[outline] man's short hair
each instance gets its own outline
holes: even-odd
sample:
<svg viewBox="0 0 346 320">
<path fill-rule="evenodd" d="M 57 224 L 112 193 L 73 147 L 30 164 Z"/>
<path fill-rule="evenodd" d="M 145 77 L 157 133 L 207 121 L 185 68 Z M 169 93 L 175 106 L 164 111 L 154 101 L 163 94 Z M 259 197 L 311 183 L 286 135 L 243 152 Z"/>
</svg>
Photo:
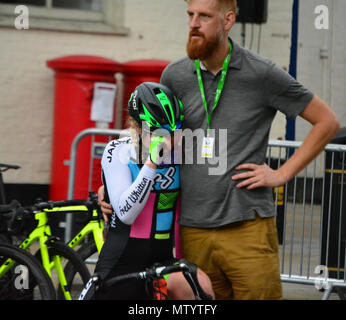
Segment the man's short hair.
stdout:
<svg viewBox="0 0 346 320">
<path fill-rule="evenodd" d="M 219 4 L 220 8 L 222 8 L 226 10 L 230 10 L 236 13 L 237 9 L 237 0 L 217 0 L 218 4 Z"/>
<path fill-rule="evenodd" d="M 225 10 L 230 10 L 236 13 L 237 9 L 237 0 L 216 0 L 220 8 L 221 8 Z M 189 3 L 192 0 L 185 0 L 185 2 Z"/>
</svg>

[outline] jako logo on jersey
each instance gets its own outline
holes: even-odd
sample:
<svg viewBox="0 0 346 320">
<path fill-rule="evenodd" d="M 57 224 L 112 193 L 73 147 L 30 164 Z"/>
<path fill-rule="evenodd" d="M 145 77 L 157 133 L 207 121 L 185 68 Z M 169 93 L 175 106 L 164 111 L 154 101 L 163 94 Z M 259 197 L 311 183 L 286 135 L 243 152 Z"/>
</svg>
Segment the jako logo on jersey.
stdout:
<svg viewBox="0 0 346 320">
<path fill-rule="evenodd" d="M 105 152 L 106 152 L 108 161 L 110 163 L 112 162 L 112 158 L 114 149 L 120 144 L 126 144 L 130 142 L 131 140 L 131 138 L 126 138 L 128 139 L 120 139 L 111 141 L 108 147 Z"/>
</svg>

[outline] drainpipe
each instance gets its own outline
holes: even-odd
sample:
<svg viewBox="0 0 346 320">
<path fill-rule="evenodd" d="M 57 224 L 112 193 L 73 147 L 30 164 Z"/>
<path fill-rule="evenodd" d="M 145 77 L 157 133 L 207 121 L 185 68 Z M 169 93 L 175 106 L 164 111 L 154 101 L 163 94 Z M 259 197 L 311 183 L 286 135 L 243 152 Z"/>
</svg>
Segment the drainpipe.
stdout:
<svg viewBox="0 0 346 320">
<path fill-rule="evenodd" d="M 290 62 L 289 69 L 289 73 L 292 77 L 296 79 L 297 73 L 297 59 L 298 37 L 298 28 L 299 6 L 299 0 L 294 0 L 293 4 L 292 21 L 291 43 Z M 285 139 L 294 141 L 295 139 L 295 120 L 292 120 L 288 118 L 286 118 L 286 134 Z"/>
</svg>

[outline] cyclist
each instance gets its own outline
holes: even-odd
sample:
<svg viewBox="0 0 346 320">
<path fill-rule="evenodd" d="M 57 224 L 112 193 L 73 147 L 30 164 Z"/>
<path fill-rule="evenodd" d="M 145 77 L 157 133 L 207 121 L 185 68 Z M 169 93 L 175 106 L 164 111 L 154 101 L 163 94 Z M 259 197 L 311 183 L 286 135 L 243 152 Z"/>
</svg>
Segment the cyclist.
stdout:
<svg viewBox="0 0 346 320">
<path fill-rule="evenodd" d="M 179 167 L 176 163 L 177 155 L 176 149 L 178 145 L 175 132 L 180 128 L 183 117 L 183 107 L 181 103 L 168 88 L 160 84 L 151 82 L 144 82 L 135 89 L 128 103 L 129 121 L 131 136 L 112 141 L 106 146 L 102 159 L 102 174 L 105 191 L 105 198 L 112 206 L 114 211 L 109 222 L 109 229 L 94 272 L 101 280 L 101 285 L 96 296 L 97 299 L 149 299 L 148 291 L 152 292 L 154 288 L 149 288 L 141 281 L 135 280 L 120 284 L 113 288 L 102 288 L 102 281 L 121 274 L 140 271 L 156 263 L 167 263 L 173 260 L 173 252 L 174 236 L 174 232 L 179 206 L 178 198 L 180 186 Z M 168 293 L 168 298 L 185 299 L 193 299 L 192 291 L 187 282 L 181 273 L 176 273 L 169 276 L 167 283 Z M 198 270 L 198 278 L 204 290 L 213 296 L 210 280 L 203 271 Z"/>
</svg>

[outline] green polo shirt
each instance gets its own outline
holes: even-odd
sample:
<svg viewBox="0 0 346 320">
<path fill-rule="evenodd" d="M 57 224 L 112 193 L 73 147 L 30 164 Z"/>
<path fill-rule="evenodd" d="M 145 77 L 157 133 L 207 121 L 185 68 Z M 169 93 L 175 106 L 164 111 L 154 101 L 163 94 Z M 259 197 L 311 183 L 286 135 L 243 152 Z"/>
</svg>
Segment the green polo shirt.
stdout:
<svg viewBox="0 0 346 320">
<path fill-rule="evenodd" d="M 207 117 L 200 93 L 194 62 L 187 57 L 169 64 L 162 74 L 161 83 L 169 87 L 183 103 L 185 115 L 183 126 L 185 138 L 184 160 L 181 166 L 181 205 L 180 224 L 186 226 L 204 228 L 218 227 L 238 221 L 255 219 L 256 212 L 262 217 L 270 217 L 275 215 L 272 188 L 258 188 L 253 190 L 239 189 L 234 186 L 240 181 L 232 181 L 231 177 L 240 172 L 233 169 L 238 165 L 244 163 L 264 164 L 266 157 L 266 153 L 271 125 L 277 111 L 281 111 L 292 120 L 303 111 L 313 98 L 313 94 L 299 83 L 286 72 L 272 62 L 257 55 L 232 41 L 233 47 L 230 64 L 222 93 L 217 107 L 213 113 L 210 126 L 212 135 L 215 139 L 214 158 L 206 159 L 201 157 L 202 140 L 207 128 Z M 209 112 L 213 106 L 216 89 L 219 81 L 220 71 L 216 76 L 202 67 L 202 75 Z"/>
</svg>

